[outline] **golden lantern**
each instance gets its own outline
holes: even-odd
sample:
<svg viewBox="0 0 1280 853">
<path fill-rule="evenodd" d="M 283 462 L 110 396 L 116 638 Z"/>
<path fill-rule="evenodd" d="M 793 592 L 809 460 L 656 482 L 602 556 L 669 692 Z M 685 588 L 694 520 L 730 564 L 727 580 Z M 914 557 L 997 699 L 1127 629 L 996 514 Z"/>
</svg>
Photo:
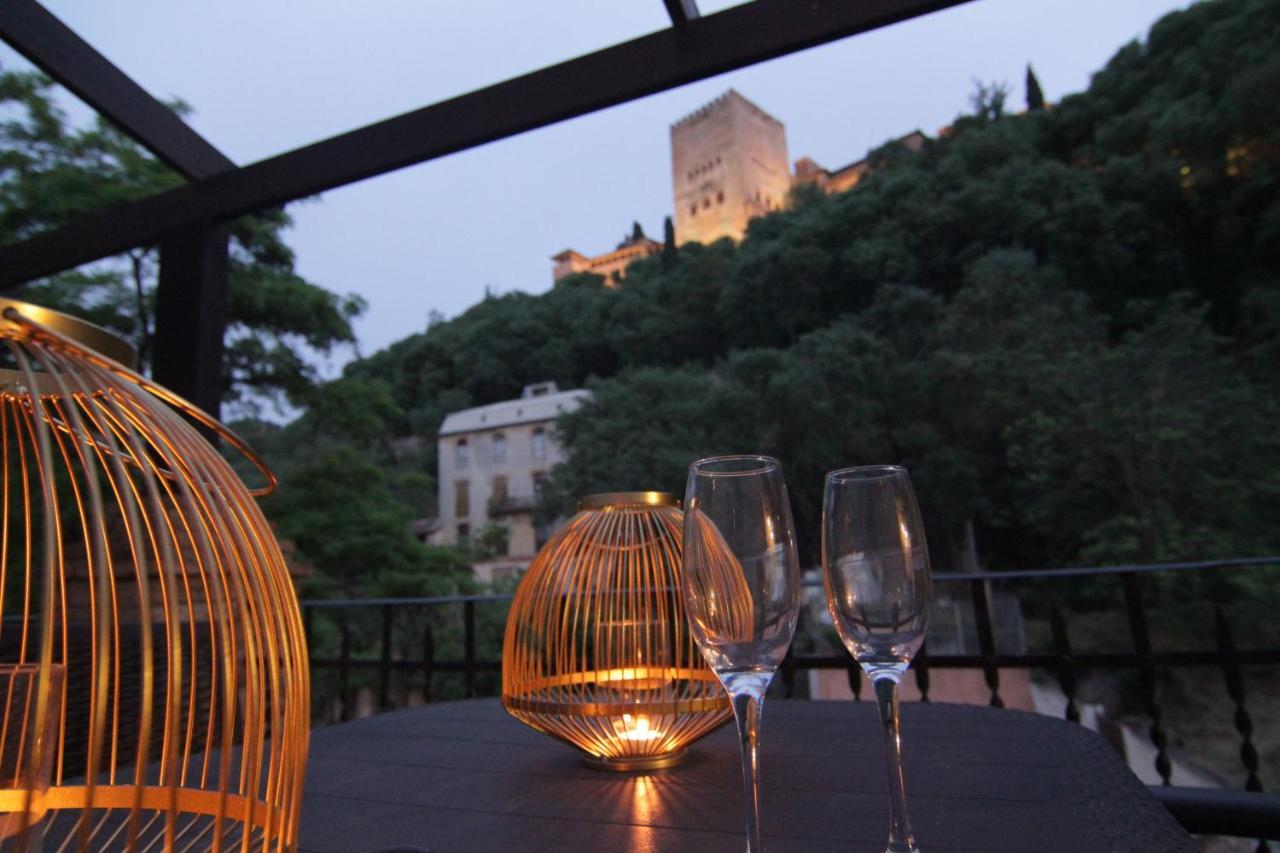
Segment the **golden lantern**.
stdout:
<svg viewBox="0 0 1280 853">
<path fill-rule="evenodd" d="M 298 605 L 281 551 L 252 496 L 274 489 L 275 477 L 249 448 L 216 420 L 121 364 L 136 360 L 129 346 L 93 325 L 37 307 L 0 298 L 0 447 L 5 465 L 0 517 L 0 660 L 10 671 L 34 680 L 35 692 L 8 689 L 3 707 L 5 731 L 24 731 L 48 719 L 47 733 L 32 736 L 17 768 L 0 779 L 0 830 L 21 849 L 88 850 L 288 850 L 296 847 L 310 711 L 307 653 Z M 266 487 L 253 494 L 188 419 L 217 434 L 251 461 L 266 478 Z"/>
<path fill-rule="evenodd" d="M 589 765 L 616 770 L 642 770 L 670 766 L 685 758 L 687 745 L 731 719 L 730 702 L 712 671 L 704 663 L 686 625 L 680 589 L 682 514 L 672 495 L 654 492 L 596 494 L 579 501 L 578 512 L 543 547 L 520 582 L 508 618 L 504 640 L 502 697 L 505 708 L 520 721 L 585 751 Z"/>
</svg>

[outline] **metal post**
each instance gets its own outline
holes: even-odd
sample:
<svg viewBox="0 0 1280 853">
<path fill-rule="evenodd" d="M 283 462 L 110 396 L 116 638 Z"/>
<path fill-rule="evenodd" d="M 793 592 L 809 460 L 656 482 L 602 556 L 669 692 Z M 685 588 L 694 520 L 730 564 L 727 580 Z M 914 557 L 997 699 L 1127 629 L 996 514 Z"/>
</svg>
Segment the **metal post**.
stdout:
<svg viewBox="0 0 1280 853">
<path fill-rule="evenodd" d="M 464 604 L 464 620 L 465 642 L 464 648 L 466 691 L 465 695 L 469 698 L 475 696 L 477 692 L 476 683 L 476 641 L 475 604 L 474 600 L 467 600 Z"/>
<path fill-rule="evenodd" d="M 1126 572 L 1121 575 L 1133 644 L 1140 661 L 1139 667 L 1145 710 L 1151 718 L 1149 736 L 1157 750 L 1155 766 L 1165 786 L 1170 785 L 1172 766 L 1167 750 L 1167 737 L 1162 726 L 1162 710 L 1158 702 L 1156 692 L 1156 671 L 1152 656 L 1150 639 L 1138 576 L 1132 572 Z"/>
<path fill-rule="evenodd" d="M 343 722 L 351 719 L 351 699 L 349 691 L 351 645 L 350 632 L 346 610 L 344 608 L 339 615 L 339 623 L 341 638 L 339 670 L 339 692 L 341 704 L 340 718 Z"/>
<path fill-rule="evenodd" d="M 179 233 L 165 239 L 160 248 L 160 271 L 155 310 L 155 326 L 151 356 L 152 376 L 157 381 L 217 418 L 224 389 L 223 359 L 229 287 L 228 268 L 228 231 L 223 226 L 204 226 Z"/>
<path fill-rule="evenodd" d="M 1057 670 L 1060 684 L 1067 700 L 1065 711 L 1065 718 L 1073 722 L 1080 722 L 1080 712 L 1075 700 L 1077 688 L 1074 661 L 1072 657 L 1066 622 L 1059 608 L 1055 606 L 1050 611 L 1050 621 L 1054 650 L 1059 659 Z"/>
<path fill-rule="evenodd" d="M 392 632 L 394 613 L 394 606 L 390 604 L 384 604 L 382 610 L 382 635 L 379 678 L 379 707 L 385 710 L 390 708 L 391 658 L 392 654 Z"/>
<path fill-rule="evenodd" d="M 999 674 L 996 657 L 994 637 L 988 600 L 986 581 L 974 580 L 970 584 L 980 651 L 982 658 L 982 667 L 986 683 L 991 692 L 990 706 L 1004 708 L 1004 704 L 999 694 Z"/>
</svg>

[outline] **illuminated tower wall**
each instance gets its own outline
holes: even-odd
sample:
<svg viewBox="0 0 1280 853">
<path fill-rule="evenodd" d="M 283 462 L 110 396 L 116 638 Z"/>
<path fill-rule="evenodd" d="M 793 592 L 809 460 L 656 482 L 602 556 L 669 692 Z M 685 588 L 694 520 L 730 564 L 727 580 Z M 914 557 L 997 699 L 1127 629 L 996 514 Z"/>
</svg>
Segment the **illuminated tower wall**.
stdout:
<svg viewBox="0 0 1280 853">
<path fill-rule="evenodd" d="M 791 184 L 784 125 L 732 89 L 723 95 L 671 126 L 674 203 L 674 225 L 677 244 L 694 241 L 709 243 L 726 236 L 740 241 L 751 218 L 785 207 Z"/>
</svg>

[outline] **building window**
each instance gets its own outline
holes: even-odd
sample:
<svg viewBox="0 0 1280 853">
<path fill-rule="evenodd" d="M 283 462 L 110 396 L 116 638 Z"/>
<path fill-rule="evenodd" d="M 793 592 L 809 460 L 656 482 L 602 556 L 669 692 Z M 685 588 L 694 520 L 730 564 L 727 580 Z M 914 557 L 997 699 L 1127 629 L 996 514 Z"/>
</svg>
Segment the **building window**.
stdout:
<svg viewBox="0 0 1280 853">
<path fill-rule="evenodd" d="M 503 503 L 508 498 L 508 478 L 505 476 L 498 476 L 493 479 L 492 494 L 492 502 L 496 505 Z"/>
<path fill-rule="evenodd" d="M 697 207 L 696 203 L 690 206 L 690 216 L 696 216 L 697 212 Z"/>
<path fill-rule="evenodd" d="M 495 433 L 492 439 L 493 460 L 495 464 L 500 464 L 505 462 L 506 456 L 506 442 L 504 433 Z"/>
<path fill-rule="evenodd" d="M 724 191 L 718 191 L 716 198 L 717 204 L 722 204 L 724 201 Z"/>
<path fill-rule="evenodd" d="M 463 438 L 458 440 L 455 446 L 455 468 L 467 468 L 469 460 L 469 449 L 467 439 Z"/>
<path fill-rule="evenodd" d="M 541 428 L 535 428 L 532 434 L 532 454 L 535 459 L 545 459 L 547 452 L 545 431 Z"/>
<path fill-rule="evenodd" d="M 455 515 L 460 518 L 464 518 L 468 516 L 470 507 L 469 490 L 469 481 L 463 480 L 455 483 Z"/>
<path fill-rule="evenodd" d="M 537 471 L 532 473 L 532 479 L 534 494 L 540 498 L 545 488 L 546 472 Z"/>
<path fill-rule="evenodd" d="M 457 525 L 457 545 L 462 548 L 466 548 L 470 547 L 470 525 L 465 523 Z"/>
<path fill-rule="evenodd" d="M 704 197 L 702 205 L 705 210 L 711 206 L 711 199 L 708 197 Z"/>
</svg>

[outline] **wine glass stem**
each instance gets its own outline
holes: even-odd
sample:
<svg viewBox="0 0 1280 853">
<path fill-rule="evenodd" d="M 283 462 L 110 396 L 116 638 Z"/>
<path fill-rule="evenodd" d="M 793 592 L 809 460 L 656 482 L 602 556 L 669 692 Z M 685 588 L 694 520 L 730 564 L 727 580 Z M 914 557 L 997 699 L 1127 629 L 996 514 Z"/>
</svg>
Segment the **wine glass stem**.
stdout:
<svg viewBox="0 0 1280 853">
<path fill-rule="evenodd" d="M 883 726 L 885 751 L 888 768 L 890 795 L 890 834 L 886 853 L 918 853 L 908 816 L 902 765 L 899 723 L 898 682 L 895 678 L 882 676 L 873 681 L 879 712 Z"/>
<path fill-rule="evenodd" d="M 743 691 L 732 693 L 732 705 L 739 734 L 742 759 L 745 800 L 745 817 L 747 840 L 747 853 L 763 853 L 759 818 L 760 788 L 758 766 L 758 739 L 763 700 L 763 696 Z"/>
</svg>

